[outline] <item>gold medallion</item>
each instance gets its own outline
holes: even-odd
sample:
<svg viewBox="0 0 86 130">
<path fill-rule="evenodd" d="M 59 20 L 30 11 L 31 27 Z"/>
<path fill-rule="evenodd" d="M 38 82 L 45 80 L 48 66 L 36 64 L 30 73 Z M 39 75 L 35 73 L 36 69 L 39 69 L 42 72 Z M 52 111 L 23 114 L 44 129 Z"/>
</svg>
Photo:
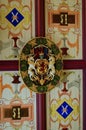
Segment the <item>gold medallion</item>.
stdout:
<svg viewBox="0 0 86 130">
<path fill-rule="evenodd" d="M 36 92 L 40 93 L 44 93 L 50 90 L 59 84 L 60 80 L 60 78 L 63 66 L 62 57 L 61 53 L 59 49 L 56 44 L 51 41 L 48 39 L 44 37 L 38 37 L 36 38 L 35 38 L 30 41 L 24 46 L 20 55 L 20 72 L 23 80 L 27 87 Z"/>
</svg>

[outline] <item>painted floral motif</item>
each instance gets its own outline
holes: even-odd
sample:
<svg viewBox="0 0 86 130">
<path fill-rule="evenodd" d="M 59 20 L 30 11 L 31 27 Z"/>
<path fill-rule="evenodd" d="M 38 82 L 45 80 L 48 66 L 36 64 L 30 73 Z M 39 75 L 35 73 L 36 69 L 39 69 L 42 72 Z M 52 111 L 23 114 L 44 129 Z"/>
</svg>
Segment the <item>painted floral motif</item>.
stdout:
<svg viewBox="0 0 86 130">
<path fill-rule="evenodd" d="M 20 76 L 18 71 L 11 71 L 13 72 L 6 71 L 2 71 L 4 72 L 0 72 L 0 130 L 6 129 L 9 130 L 9 129 L 13 130 L 14 128 L 19 130 L 25 128 L 23 129 L 27 129 L 36 130 L 36 121 L 35 117 L 36 115 L 35 111 L 36 105 L 35 107 L 36 102 L 35 98 L 36 94 L 31 91 L 24 85 L 22 80 Z"/>
<path fill-rule="evenodd" d="M 32 30 L 34 30 L 33 25 L 33 22 L 36 21 L 32 19 L 34 19 L 34 10 L 31 9 L 34 7 L 34 2 L 31 0 L 24 0 L 26 1 L 20 0 L 22 1 L 18 0 L 7 0 L 5 1 L 0 1 L 0 37 L 1 35 L 0 40 L 0 59 L 3 60 L 13 60 L 17 59 L 18 60 L 20 52 L 20 50 L 25 43 L 31 39 L 34 35 L 34 31 L 32 33 Z"/>
<path fill-rule="evenodd" d="M 47 0 L 46 3 L 46 21 L 46 36 L 50 39 L 54 41 L 61 49 L 62 53 L 64 59 L 81 59 L 82 57 L 82 25 L 82 1 L 80 0 L 72 0 L 74 1 L 68 0 L 57 0 L 59 1 L 53 0 Z"/>
<path fill-rule="evenodd" d="M 56 130 L 56 128 L 60 130 L 71 130 L 75 129 L 77 130 L 81 130 L 83 129 L 82 122 L 83 117 L 82 105 L 83 107 L 82 100 L 82 77 L 81 79 L 82 72 L 80 70 L 76 71 L 70 70 L 68 71 L 64 71 L 65 78 L 62 81 L 62 82 L 59 87 L 52 90 L 50 92 L 47 96 L 47 117 L 48 125 L 48 129 L 53 130 L 51 129 Z"/>
</svg>

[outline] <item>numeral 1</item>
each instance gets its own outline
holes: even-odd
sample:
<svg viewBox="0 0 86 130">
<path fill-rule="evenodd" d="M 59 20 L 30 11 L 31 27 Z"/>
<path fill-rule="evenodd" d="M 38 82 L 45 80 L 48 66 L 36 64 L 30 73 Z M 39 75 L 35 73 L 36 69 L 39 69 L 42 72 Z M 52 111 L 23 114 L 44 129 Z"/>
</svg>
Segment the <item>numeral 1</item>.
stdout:
<svg viewBox="0 0 86 130">
<path fill-rule="evenodd" d="M 15 119 L 21 119 L 21 108 L 19 107 L 13 107 L 12 112 L 12 118 Z"/>
<path fill-rule="evenodd" d="M 61 13 L 60 16 L 61 19 L 60 22 L 61 25 L 67 25 L 68 23 L 68 14 L 66 13 Z"/>
</svg>

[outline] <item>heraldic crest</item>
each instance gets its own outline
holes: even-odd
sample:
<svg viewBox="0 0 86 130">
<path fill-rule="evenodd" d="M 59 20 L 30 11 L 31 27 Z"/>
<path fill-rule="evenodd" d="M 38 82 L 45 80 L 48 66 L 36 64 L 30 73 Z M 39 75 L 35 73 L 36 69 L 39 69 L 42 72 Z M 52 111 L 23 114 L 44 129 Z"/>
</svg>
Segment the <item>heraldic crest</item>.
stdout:
<svg viewBox="0 0 86 130">
<path fill-rule="evenodd" d="M 24 46 L 20 55 L 20 72 L 24 82 L 25 83 L 27 87 L 36 92 L 43 93 L 48 91 L 55 87 L 59 82 L 60 81 L 60 77 L 62 70 L 63 65 L 62 58 L 60 51 L 56 44 L 51 41 L 50 40 L 43 37 L 39 37 L 35 38 L 30 41 Z"/>
</svg>

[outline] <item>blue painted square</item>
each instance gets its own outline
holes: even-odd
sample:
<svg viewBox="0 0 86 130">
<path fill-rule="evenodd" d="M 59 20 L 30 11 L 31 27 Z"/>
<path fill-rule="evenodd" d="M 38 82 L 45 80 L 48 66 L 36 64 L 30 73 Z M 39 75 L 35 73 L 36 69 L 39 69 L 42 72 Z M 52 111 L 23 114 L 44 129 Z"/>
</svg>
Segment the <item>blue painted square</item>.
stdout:
<svg viewBox="0 0 86 130">
<path fill-rule="evenodd" d="M 66 119 L 73 110 L 73 108 L 64 101 L 56 111 L 65 119 Z"/>
<path fill-rule="evenodd" d="M 20 13 L 15 7 L 6 17 L 9 22 L 16 27 L 24 18 L 22 14 L 20 14 Z"/>
</svg>

